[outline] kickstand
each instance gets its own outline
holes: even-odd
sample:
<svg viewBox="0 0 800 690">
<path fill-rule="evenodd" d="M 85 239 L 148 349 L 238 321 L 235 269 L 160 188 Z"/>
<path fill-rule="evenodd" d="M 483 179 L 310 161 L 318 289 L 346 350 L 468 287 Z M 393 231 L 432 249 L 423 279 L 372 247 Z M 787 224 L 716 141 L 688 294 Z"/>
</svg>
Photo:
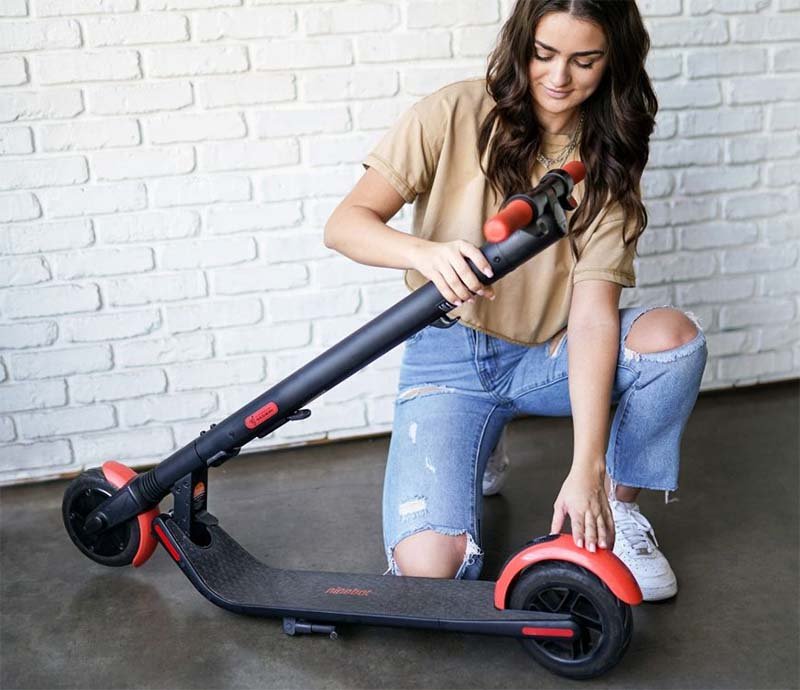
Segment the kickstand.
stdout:
<svg viewBox="0 0 800 690">
<path fill-rule="evenodd" d="M 313 623 L 303 620 L 298 620 L 292 617 L 283 617 L 283 631 L 288 635 L 293 636 L 303 634 L 328 634 L 331 639 L 337 639 L 338 635 L 334 626 L 322 624 Z"/>
</svg>

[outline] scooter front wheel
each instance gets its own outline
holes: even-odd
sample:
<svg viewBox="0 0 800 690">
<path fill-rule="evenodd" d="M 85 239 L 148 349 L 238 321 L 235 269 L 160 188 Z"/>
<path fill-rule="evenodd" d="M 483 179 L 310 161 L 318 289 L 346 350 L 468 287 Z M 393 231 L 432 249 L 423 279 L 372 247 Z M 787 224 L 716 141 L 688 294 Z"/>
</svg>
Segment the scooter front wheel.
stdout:
<svg viewBox="0 0 800 690">
<path fill-rule="evenodd" d="M 633 627 L 630 606 L 618 599 L 602 581 L 583 567 L 563 561 L 546 561 L 533 566 L 520 575 L 509 598 L 509 608 L 568 614 L 581 626 L 581 634 L 576 640 L 542 639 L 522 639 L 521 643 L 528 653 L 540 664 L 552 672 L 573 679 L 589 679 L 605 673 L 618 663 L 630 643 Z"/>
<path fill-rule="evenodd" d="M 108 481 L 100 468 L 84 471 L 67 486 L 62 503 L 62 516 L 65 527 L 71 539 L 81 552 L 94 561 L 107 566 L 126 566 L 132 563 L 140 547 L 141 537 L 138 521 L 134 518 L 110 530 L 92 535 L 85 534 L 84 527 L 87 517 L 93 510 L 116 492 L 117 488 Z"/>
</svg>

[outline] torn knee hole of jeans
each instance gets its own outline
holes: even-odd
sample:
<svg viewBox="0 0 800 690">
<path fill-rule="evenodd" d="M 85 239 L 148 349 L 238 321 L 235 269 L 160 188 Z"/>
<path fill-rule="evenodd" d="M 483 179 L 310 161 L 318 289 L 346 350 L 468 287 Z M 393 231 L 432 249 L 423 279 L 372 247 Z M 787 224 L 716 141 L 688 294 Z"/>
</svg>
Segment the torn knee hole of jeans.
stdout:
<svg viewBox="0 0 800 690">
<path fill-rule="evenodd" d="M 398 508 L 398 513 L 401 520 L 408 520 L 422 516 L 427 513 L 427 499 L 423 496 L 415 496 L 405 501 L 401 502 Z"/>
<path fill-rule="evenodd" d="M 670 361 L 677 358 L 692 353 L 682 351 L 691 341 L 704 332 L 698 317 L 693 312 L 680 310 L 670 305 L 665 305 L 660 307 L 652 307 L 639 314 L 633 321 L 628 329 L 628 333 L 623 344 L 623 357 L 626 362 L 633 360 L 638 362 L 643 358 L 663 362 Z M 695 326 L 697 331 L 690 341 L 674 348 L 646 353 L 641 353 L 631 349 L 627 345 L 627 341 L 634 324 L 640 318 L 645 314 L 655 309 L 669 308 L 680 312 L 690 319 Z M 681 352 L 676 353 L 674 352 L 681 349 Z"/>
<path fill-rule="evenodd" d="M 398 395 L 397 400 L 402 401 L 410 400 L 423 395 L 428 395 L 436 393 L 449 393 L 453 392 L 453 389 L 443 386 L 431 384 L 426 384 L 426 385 L 409 388 Z"/>
</svg>

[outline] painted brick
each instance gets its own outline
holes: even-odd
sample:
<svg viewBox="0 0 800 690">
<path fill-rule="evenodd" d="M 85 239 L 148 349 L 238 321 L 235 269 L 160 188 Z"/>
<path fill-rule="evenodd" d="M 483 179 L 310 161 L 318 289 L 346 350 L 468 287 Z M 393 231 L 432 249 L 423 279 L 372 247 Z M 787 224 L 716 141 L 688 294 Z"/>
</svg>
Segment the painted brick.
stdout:
<svg viewBox="0 0 800 690">
<path fill-rule="evenodd" d="M 231 175 L 227 176 L 219 175 L 208 175 L 204 176 L 194 175 L 195 176 L 159 180 L 151 184 L 152 194 L 154 205 L 158 207 L 164 207 L 199 204 L 212 204 L 221 201 L 248 201 L 251 197 L 251 186 L 250 181 L 247 177 Z"/>
<path fill-rule="evenodd" d="M 132 467 L 155 464 L 166 457 L 175 447 L 173 435 L 170 429 L 154 426 L 139 430 L 120 430 L 113 433 L 78 435 L 72 441 L 75 454 L 86 467 L 96 467 L 111 459 L 120 461 Z M 141 461 L 138 465 L 135 460 Z"/>
<path fill-rule="evenodd" d="M 100 12 L 105 13 L 132 12 L 136 10 L 136 0 L 104 0 L 100 3 L 95 0 L 40 0 L 36 5 L 36 12 L 38 16 L 50 16 L 73 15 L 94 14 Z"/>
<path fill-rule="evenodd" d="M 301 75 L 300 90 L 304 102 L 323 102 L 390 97 L 398 93 L 399 85 L 398 72 L 393 69 L 384 68 L 366 69 L 355 68 L 351 70 L 332 70 L 316 71 Z"/>
<path fill-rule="evenodd" d="M 0 129 L 0 155 L 13 155 L 33 153 L 33 141 L 31 128 L 25 127 L 15 127 L 17 128 Z"/>
<path fill-rule="evenodd" d="M 243 138 L 246 134 L 246 125 L 240 113 L 223 112 L 221 113 L 175 114 L 162 117 L 149 118 L 145 123 L 145 130 L 148 141 L 155 144 L 170 144 L 180 142 L 197 142 L 209 139 L 216 139 L 221 140 Z"/>
<path fill-rule="evenodd" d="M 300 149 L 295 139 L 285 139 L 283 140 L 253 141 L 237 141 L 218 144 L 212 143 L 198 145 L 198 171 L 214 171 L 258 169 L 296 164 L 300 162 Z"/>
<path fill-rule="evenodd" d="M 388 31 L 400 24 L 400 8 L 388 3 L 366 2 L 360 2 L 356 4 L 346 4 L 334 5 L 321 8 L 312 7 L 304 8 L 303 23 L 307 35 L 338 33 L 354 33 Z"/>
<path fill-rule="evenodd" d="M 100 306 L 98 286 L 92 284 L 84 285 L 69 285 L 47 286 L 4 290 L 1 294 L 3 312 L 7 317 L 14 318 L 33 317 L 73 313 L 77 312 L 96 311 Z"/>
<path fill-rule="evenodd" d="M 191 172 L 195 167 L 195 161 L 194 150 L 190 147 L 173 147 L 164 148 L 146 148 L 135 150 L 96 152 L 90 155 L 90 165 L 96 179 L 101 180 L 120 180 L 152 177 L 166 175 L 177 175 Z"/>
<path fill-rule="evenodd" d="M 17 192 L 19 193 L 0 194 L 0 222 L 5 223 L 16 221 L 28 220 L 38 218 L 42 215 L 41 208 L 37 198 L 33 193 L 27 192 Z"/>
<path fill-rule="evenodd" d="M 499 18 L 497 0 L 411 0 L 408 6 L 407 27 L 414 29 L 421 29 L 495 23 Z"/>
<path fill-rule="evenodd" d="M 349 111 L 346 106 L 331 106 L 329 107 L 307 108 L 276 108 L 266 111 L 256 113 L 253 119 L 255 133 L 258 138 L 274 137 L 331 132 L 342 132 L 351 129 L 351 123 Z"/>
<path fill-rule="evenodd" d="M 264 266 L 248 267 L 238 267 L 230 269 L 222 269 L 211 272 L 214 291 L 215 294 L 228 295 L 271 292 L 304 286 L 308 284 L 308 269 L 302 264 L 278 264 L 266 270 Z"/>
<path fill-rule="evenodd" d="M 81 90 L 76 88 L 55 88 L 40 92 L 14 92 L 0 93 L 0 123 L 57 118 L 73 117 L 84 111 L 83 99 Z"/>
<path fill-rule="evenodd" d="M 0 24 L 0 52 L 15 53 L 23 51 L 50 50 L 61 48 L 78 48 L 81 44 L 81 34 L 78 22 L 71 19 L 49 19 L 32 21 L 5 21 Z"/>
<path fill-rule="evenodd" d="M 355 288 L 343 288 L 345 289 L 321 290 L 311 293 L 296 292 L 289 294 L 272 294 L 267 297 L 267 312 L 272 322 L 307 320 L 319 317 L 352 314 L 358 309 L 360 302 L 359 290 Z"/>
<path fill-rule="evenodd" d="M 14 378 L 18 380 L 38 379 L 109 370 L 112 368 L 111 348 L 107 345 L 96 345 L 87 347 L 74 347 L 69 349 L 49 350 L 45 352 L 13 353 L 8 355 L 9 366 Z"/>
<path fill-rule="evenodd" d="M 52 409 L 45 411 L 20 413 L 16 417 L 21 437 L 27 439 L 49 438 L 53 436 L 108 429 L 116 426 L 114 408 L 109 405 L 90 405 L 60 409 Z"/>
<path fill-rule="evenodd" d="M 89 112 L 99 115 L 140 114 L 176 110 L 192 105 L 193 99 L 191 83 L 171 80 L 164 83 L 152 83 L 129 85 L 115 85 L 111 86 L 101 85 L 84 88 Z M 2 113 L 2 101 L 0 101 L 0 113 Z"/>
<path fill-rule="evenodd" d="M 274 228 L 284 228 L 297 225 L 303 218 L 301 201 L 292 201 L 280 203 L 226 206 L 218 204 L 209 208 L 205 220 L 205 227 L 208 232 L 215 234 L 228 234 L 242 232 L 249 232 Z"/>
<path fill-rule="evenodd" d="M 233 10 L 212 10 L 195 13 L 194 34 L 197 41 L 214 41 L 222 39 L 243 39 L 282 36 L 295 30 L 296 24 L 295 12 L 291 8 L 273 7 L 265 8 L 237 8 Z"/>
<path fill-rule="evenodd" d="M 101 342 L 145 336 L 159 330 L 163 324 L 159 311 L 130 311 L 104 314 L 88 317 L 79 317 L 63 319 L 62 324 L 62 331 L 63 339 L 69 342 Z"/>
<path fill-rule="evenodd" d="M 249 237 L 240 237 L 236 238 L 225 238 L 206 240 L 188 240 L 170 243 L 162 248 L 159 261 L 159 267 L 169 270 L 209 267 L 239 264 L 253 260 L 256 256 L 256 245 L 253 239 Z"/>
<path fill-rule="evenodd" d="M 53 123 L 39 125 L 39 146 L 42 151 L 60 151 L 106 149 L 140 145 L 141 138 L 136 120 L 130 119 L 115 119 L 111 121 L 107 121 L 100 119 L 90 119 L 85 121 L 61 124 Z"/>
<path fill-rule="evenodd" d="M 200 227 L 200 216 L 196 211 L 177 209 L 165 211 L 147 211 L 129 214 L 116 214 L 112 217 L 95 218 L 93 223 L 98 237 L 104 244 L 111 243 L 151 242 L 191 237 L 198 234 Z"/>
<path fill-rule="evenodd" d="M 350 65 L 354 62 L 352 46 L 348 38 L 325 38 L 302 40 L 297 39 L 287 40 L 273 40 L 263 45 L 255 45 L 251 51 L 253 67 L 257 70 L 293 70 L 307 68 L 342 66 Z"/>
<path fill-rule="evenodd" d="M 67 217 L 141 210 L 147 206 L 147 198 L 144 184 L 137 182 L 124 182 L 116 184 L 91 184 L 79 187 L 50 188 L 37 193 L 48 217 Z"/>
<path fill-rule="evenodd" d="M 90 16 L 82 20 L 85 36 L 86 45 L 90 47 L 98 47 L 128 45 L 137 45 L 157 43 L 171 43 L 189 40 L 188 21 L 186 17 L 174 14 L 165 13 L 158 16 L 158 21 L 153 21 L 153 17 L 145 14 L 132 13 L 119 16 Z"/>
<path fill-rule="evenodd" d="M 59 186 L 76 184 L 86 182 L 89 178 L 87 163 L 84 157 L 62 157 L 43 160 L 13 160 L 6 161 L 0 160 L 0 189 L 5 190 Z"/>
<path fill-rule="evenodd" d="M 134 341 L 116 343 L 113 345 L 115 361 L 119 367 L 134 367 L 164 365 L 176 363 L 211 359 L 213 355 L 213 338 L 211 334 L 203 333 L 176 335 L 168 338 L 152 339 L 139 339 Z"/>
<path fill-rule="evenodd" d="M 37 74 L 39 82 L 43 84 L 64 84 L 78 82 L 85 82 L 140 79 L 142 75 L 138 53 L 134 51 L 108 51 L 98 52 L 83 51 L 76 53 L 59 53 L 32 57 L 33 70 Z"/>
<path fill-rule="evenodd" d="M 8 259 L 0 259 L 0 287 L 32 285 L 50 280 L 52 276 L 49 268 L 44 258 L 40 256 Z"/>
<path fill-rule="evenodd" d="M 140 273 L 152 270 L 155 266 L 153 250 L 147 247 L 106 248 L 101 248 L 54 255 L 53 260 L 54 278 L 61 280 L 66 280 L 133 273 Z"/>
<path fill-rule="evenodd" d="M 108 303 L 112 306 L 127 306 L 178 301 L 188 299 L 204 297 L 208 295 L 205 274 L 199 271 L 184 271 L 166 274 L 152 273 L 146 276 L 139 276 L 128 278 L 113 279 L 106 282 L 105 293 Z"/>
<path fill-rule="evenodd" d="M 54 343 L 58 334 L 58 327 L 56 321 L 43 321 L 41 322 L 23 322 L 7 325 L 0 324 L 0 349 L 21 349 L 48 346 Z"/>
<path fill-rule="evenodd" d="M 211 388 L 215 389 L 221 386 L 234 385 L 263 381 L 265 372 L 264 359 L 259 356 L 252 357 L 230 358 L 223 361 L 214 361 L 197 364 L 181 364 L 173 366 L 170 371 L 170 381 L 175 391 L 182 391 Z"/>
<path fill-rule="evenodd" d="M 205 109 L 233 106 L 243 106 L 293 100 L 295 96 L 295 77 L 291 74 L 279 74 L 245 75 L 227 78 L 223 77 L 216 77 L 207 80 L 199 79 L 194 81 L 199 104 Z"/>
<path fill-rule="evenodd" d="M 3 384 L 3 394 L 0 398 L 0 412 L 5 413 L 63 406 L 67 404 L 66 383 L 62 380 L 50 380 L 16 384 L 7 383 Z"/>
<path fill-rule="evenodd" d="M 225 356 L 244 354 L 254 354 L 279 350 L 289 350 L 309 345 L 311 341 L 311 325 L 307 322 L 277 324 L 259 325 L 242 328 L 227 329 L 215 334 L 215 338 L 219 354 Z"/>
<path fill-rule="evenodd" d="M 154 48 L 142 50 L 142 54 L 145 72 L 150 76 L 162 78 L 183 76 L 229 74 L 245 72 L 248 68 L 248 57 L 244 46 L 216 46 L 182 47 Z"/>
<path fill-rule="evenodd" d="M 196 418 L 204 418 L 214 412 L 218 411 L 218 401 L 215 392 L 203 391 L 168 395 L 161 395 L 124 401 L 118 404 L 121 421 L 127 426 L 134 427 L 154 423 L 165 423 Z"/>
<path fill-rule="evenodd" d="M 399 33 L 395 34 L 359 36 L 355 38 L 356 53 L 360 62 L 370 63 L 377 62 L 386 62 L 393 63 L 421 59 L 447 58 L 452 56 L 450 45 L 451 40 L 449 32 L 432 30 L 427 31 Z"/>
<path fill-rule="evenodd" d="M 106 374 L 89 376 L 85 375 L 72 377 L 67 380 L 71 402 L 88 403 L 124 400 L 128 398 L 135 398 L 150 394 L 163 393 L 167 390 L 167 382 L 165 373 L 160 370 L 143 370 L 135 372 Z"/>
<path fill-rule="evenodd" d="M 0 58 L 0 86 L 18 86 L 29 82 L 26 66 L 25 58 L 18 56 L 5 56 Z"/>
<path fill-rule="evenodd" d="M 52 441 L 46 441 L 35 443 L 25 443 L 5 445 L 0 446 L 0 480 L 4 483 L 12 483 L 8 480 L 27 477 L 30 470 L 35 469 L 65 466 L 72 463 L 72 455 L 69 441 L 62 439 Z"/>
<path fill-rule="evenodd" d="M 263 316 L 263 309 L 261 303 L 255 300 L 247 301 L 239 301 L 211 300 L 202 303 L 194 304 L 185 304 L 178 306 L 168 306 L 164 309 L 170 333 L 176 334 L 200 330 L 211 330 L 260 322 Z"/>
</svg>

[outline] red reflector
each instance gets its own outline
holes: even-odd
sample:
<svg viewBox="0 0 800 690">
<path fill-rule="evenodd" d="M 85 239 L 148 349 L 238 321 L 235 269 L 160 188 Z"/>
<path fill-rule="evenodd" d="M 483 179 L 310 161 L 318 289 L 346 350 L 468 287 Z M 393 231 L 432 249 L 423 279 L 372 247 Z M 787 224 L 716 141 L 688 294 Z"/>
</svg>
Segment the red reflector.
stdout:
<svg viewBox="0 0 800 690">
<path fill-rule="evenodd" d="M 154 527 L 155 532 L 157 533 L 162 543 L 170 555 L 176 562 L 180 562 L 180 555 L 164 532 L 160 526 L 156 524 Z"/>
<path fill-rule="evenodd" d="M 539 636 L 562 637 L 573 638 L 573 633 L 572 629 L 544 628 L 534 627 L 523 627 L 522 632 L 524 636 Z"/>
<path fill-rule="evenodd" d="M 245 426 L 249 429 L 254 429 L 261 425 L 265 421 L 276 414 L 278 411 L 278 405 L 274 402 L 269 402 L 255 412 L 248 416 L 245 420 Z"/>
</svg>

